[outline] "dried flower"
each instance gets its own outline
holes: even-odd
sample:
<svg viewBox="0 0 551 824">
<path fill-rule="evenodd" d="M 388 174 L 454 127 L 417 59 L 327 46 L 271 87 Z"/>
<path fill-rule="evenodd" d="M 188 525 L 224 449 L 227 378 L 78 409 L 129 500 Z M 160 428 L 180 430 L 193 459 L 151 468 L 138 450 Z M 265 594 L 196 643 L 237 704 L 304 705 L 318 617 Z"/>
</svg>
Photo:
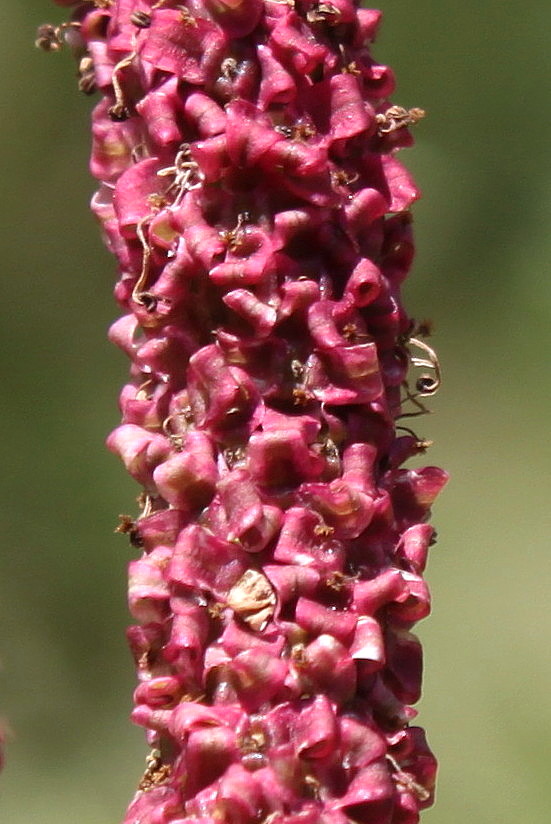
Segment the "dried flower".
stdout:
<svg viewBox="0 0 551 824">
<path fill-rule="evenodd" d="M 122 422 L 107 442 L 143 489 L 143 510 L 135 520 L 124 515 L 119 528 L 143 554 L 130 563 L 129 606 L 138 624 L 128 631 L 139 680 L 132 719 L 146 729 L 151 752 L 125 824 L 343 824 L 414 824 L 433 798 L 436 764 L 420 728 L 411 725 L 421 687 L 421 646 L 410 628 L 431 609 L 422 575 L 434 531 L 426 520 L 447 475 L 438 468 L 407 469 L 403 463 L 429 446 L 398 419 L 426 411 L 422 399 L 438 389 L 439 361 L 401 305 L 400 288 L 414 257 L 410 208 L 420 194 L 395 152 L 412 143 L 409 129 L 425 112 L 392 104 L 393 73 L 375 61 L 366 42 L 373 40 L 381 15 L 350 0 L 195 0 L 187 5 L 169 0 L 58 1 L 75 7 L 68 27 L 41 26 L 37 43 L 55 51 L 69 31 L 80 63 L 80 89 L 102 94 L 93 114 L 92 171 L 101 184 L 91 204 L 120 269 L 115 295 L 124 313 L 109 335 L 131 359 L 131 380 L 121 392 Z M 411 367 L 426 370 L 411 385 Z"/>
</svg>

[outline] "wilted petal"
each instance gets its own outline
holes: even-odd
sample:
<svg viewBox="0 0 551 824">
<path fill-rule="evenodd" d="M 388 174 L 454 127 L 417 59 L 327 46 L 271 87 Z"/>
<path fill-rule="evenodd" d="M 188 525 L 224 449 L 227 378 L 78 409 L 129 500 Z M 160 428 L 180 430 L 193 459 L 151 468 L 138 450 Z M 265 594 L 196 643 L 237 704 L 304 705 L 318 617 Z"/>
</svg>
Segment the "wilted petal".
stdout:
<svg viewBox="0 0 551 824">
<path fill-rule="evenodd" d="M 349 73 L 341 73 L 332 77 L 330 83 L 330 109 L 331 113 L 330 126 L 331 137 L 335 140 L 349 138 L 368 130 L 374 121 L 374 112 L 370 105 L 363 100 L 361 95 L 358 81 L 354 75 Z"/>
<path fill-rule="evenodd" d="M 245 37 L 257 26 L 263 11 L 263 0 L 206 0 L 206 6 L 212 14 L 215 19 L 231 38 Z"/>
<path fill-rule="evenodd" d="M 248 226 L 240 231 L 236 240 L 227 251 L 225 261 L 213 267 L 209 272 L 209 276 L 216 285 L 228 288 L 244 286 L 252 286 L 261 284 L 265 276 L 273 267 L 273 248 L 269 236 L 262 230 L 252 226 Z M 269 308 L 264 311 L 264 321 L 272 314 Z"/>
<path fill-rule="evenodd" d="M 167 185 L 157 173 L 162 168 L 158 158 L 149 158 L 133 165 L 118 179 L 114 196 L 114 207 L 123 235 L 135 238 L 138 225 L 153 212 L 148 198 L 152 195 L 161 193 Z"/>
<path fill-rule="evenodd" d="M 422 649 L 417 637 L 411 633 L 404 630 L 391 632 L 387 638 L 387 677 L 390 676 L 388 683 L 397 698 L 407 704 L 414 704 L 419 700 L 421 693 L 422 665 Z"/>
<path fill-rule="evenodd" d="M 300 597 L 297 602 L 295 610 L 295 619 L 297 623 L 313 636 L 325 634 L 331 635 L 345 644 L 349 641 L 356 626 L 356 616 L 352 613 L 335 608 L 331 609 L 311 599 Z"/>
<path fill-rule="evenodd" d="M 262 78 L 259 91 L 258 104 L 262 110 L 266 110 L 270 105 L 288 103 L 296 96 L 296 86 L 293 78 L 276 59 L 268 46 L 262 44 L 257 46 L 257 53 L 262 71 Z"/>
<path fill-rule="evenodd" d="M 363 307 L 368 305 L 374 301 L 378 296 L 382 287 L 381 272 L 377 266 L 367 258 L 363 258 L 354 269 L 347 283 L 345 295 L 350 295 L 354 303 L 358 307 Z"/>
<path fill-rule="evenodd" d="M 273 27 L 269 42 L 275 54 L 280 57 L 283 63 L 300 75 L 308 75 L 318 66 L 324 62 L 328 55 L 328 50 L 322 44 L 318 43 L 296 13 L 290 12 Z"/>
<path fill-rule="evenodd" d="M 284 645 L 284 640 L 280 633 L 272 630 L 260 632 L 256 631 L 251 632 L 239 626 L 236 620 L 232 619 L 227 624 L 219 640 L 220 646 L 230 658 L 234 658 L 241 653 L 250 650 L 257 650 L 268 655 L 277 657 L 281 655 Z M 234 590 L 240 586 L 238 582 L 228 594 L 228 606 L 233 609 L 236 605 L 237 597 Z M 234 610 L 242 618 L 246 612 L 242 610 Z M 255 606 L 247 610 L 251 615 L 254 611 Z M 268 608 L 272 606 L 268 598 Z"/>
<path fill-rule="evenodd" d="M 308 759 L 324 758 L 334 751 L 338 743 L 338 729 L 334 706 L 325 696 L 317 696 L 306 708 L 302 710 L 295 723 L 293 733 L 297 753 L 301 758 Z"/>
<path fill-rule="evenodd" d="M 370 224 L 382 217 L 388 210 L 388 201 L 384 194 L 379 191 L 375 188 L 364 188 L 355 193 L 345 206 L 345 210 L 350 227 L 362 236 Z"/>
<path fill-rule="evenodd" d="M 190 191 L 184 197 L 180 208 L 175 211 L 174 220 L 176 228 L 183 234 L 186 247 L 190 255 L 208 270 L 211 266 L 214 258 L 225 251 L 225 245 L 218 231 L 206 221 L 195 191 Z"/>
<path fill-rule="evenodd" d="M 137 688 L 134 693 L 133 699 L 135 704 L 145 704 L 154 709 L 164 708 L 169 707 L 176 703 L 181 695 L 182 689 L 182 684 L 179 678 L 171 675 L 166 675 L 151 678 L 142 682 Z"/>
<path fill-rule="evenodd" d="M 357 537 L 364 531 L 371 521 L 374 510 L 374 502 L 372 497 L 355 488 L 343 479 L 337 479 L 327 484 L 302 484 L 301 489 L 301 496 L 322 515 L 325 522 L 334 529 L 337 537 L 341 539 L 349 539 Z"/>
<path fill-rule="evenodd" d="M 165 578 L 165 570 L 171 556 L 171 550 L 167 548 L 158 548 L 144 558 L 129 562 L 129 579 L 128 598 L 130 611 L 135 619 L 143 623 L 154 621 L 162 621 L 168 613 L 168 601 L 170 594 L 167 582 Z"/>
<path fill-rule="evenodd" d="M 131 476 L 148 489 L 154 488 L 153 472 L 157 465 L 165 460 L 170 450 L 170 445 L 167 439 L 160 435 L 152 433 L 138 426 L 130 424 L 125 424 L 115 429 L 109 436 L 106 442 L 109 449 L 120 457 Z"/>
<path fill-rule="evenodd" d="M 227 726 L 206 725 L 200 728 L 191 730 L 186 744 L 184 760 L 182 766 L 184 771 L 185 789 L 185 798 L 191 798 L 202 789 L 217 780 L 224 774 L 231 764 L 239 759 L 239 752 L 235 732 Z"/>
<path fill-rule="evenodd" d="M 390 201 L 389 212 L 402 212 L 407 210 L 412 204 L 416 200 L 420 197 L 420 193 L 413 180 L 412 176 L 400 162 L 394 156 L 388 155 L 382 157 L 382 162 L 386 181 L 390 194 Z"/>
<path fill-rule="evenodd" d="M 412 624 L 423 619 L 429 615 L 431 607 L 430 593 L 427 584 L 419 574 L 402 571 L 402 576 L 407 597 L 400 598 L 398 603 L 389 606 L 389 613 L 401 623 Z"/>
<path fill-rule="evenodd" d="M 221 431 L 225 431 L 248 426 L 259 402 L 258 390 L 246 372 L 240 368 L 228 366 L 219 347 L 216 344 L 202 348 L 191 358 L 188 371 L 189 381 L 188 385 L 190 401 L 198 426 L 209 426 Z"/>
<path fill-rule="evenodd" d="M 363 768 L 380 759 L 386 754 L 387 746 L 384 737 L 376 728 L 373 722 L 369 723 L 361 722 L 354 717 L 344 716 L 339 721 L 343 768 L 354 774 L 358 768 Z"/>
<path fill-rule="evenodd" d="M 435 536 L 435 528 L 428 524 L 417 524 L 404 531 L 402 535 L 399 543 L 397 547 L 397 553 L 407 561 L 415 572 L 422 573 L 425 568 L 428 550 Z"/>
<path fill-rule="evenodd" d="M 172 77 L 148 93 L 135 107 L 145 121 L 151 139 L 160 146 L 166 146 L 172 143 L 182 143 L 182 104 L 178 92 L 178 81 L 177 77 Z"/>
<path fill-rule="evenodd" d="M 151 789 L 146 793 L 139 791 L 128 809 L 123 824 L 134 824 L 138 821 L 142 824 L 166 824 L 174 819 L 174 816 L 182 812 L 179 794 L 174 788 L 166 785 L 160 785 Z"/>
<path fill-rule="evenodd" d="M 188 434 L 185 441 L 183 451 L 172 456 L 155 469 L 154 480 L 160 493 L 173 507 L 189 512 L 205 507 L 213 497 L 218 474 L 213 455 L 213 447 L 209 438 L 201 432 L 195 431 Z"/>
<path fill-rule="evenodd" d="M 241 717 L 241 711 L 236 707 L 209 707 L 195 702 L 183 701 L 171 712 L 169 731 L 178 740 L 182 740 L 192 731 L 209 727 L 226 726 L 233 729 Z"/>
<path fill-rule="evenodd" d="M 200 137 L 207 138 L 220 134 L 225 131 L 226 123 L 226 115 L 223 109 L 214 102 L 209 96 L 199 92 L 194 92 L 187 97 L 184 107 L 185 114 L 197 130 Z"/>
<path fill-rule="evenodd" d="M 377 10 L 363 8 L 357 9 L 357 14 L 360 30 L 360 39 L 362 43 L 369 39 L 371 41 L 375 39 L 382 17 L 382 13 Z"/>
<path fill-rule="evenodd" d="M 230 531 L 227 538 L 231 541 L 238 541 L 241 546 L 248 551 L 253 552 L 261 551 L 276 532 L 281 522 L 281 512 L 263 504 L 249 473 L 243 470 L 236 470 L 222 478 L 218 487 L 227 516 Z"/>
<path fill-rule="evenodd" d="M 385 759 L 381 759 L 360 770 L 351 783 L 345 796 L 332 803 L 331 806 L 346 813 L 350 818 L 359 824 L 391 824 L 394 790 Z"/>
<path fill-rule="evenodd" d="M 261 302 L 251 291 L 243 289 L 237 289 L 227 293 L 223 299 L 224 303 L 250 325 L 254 333 L 257 338 L 267 337 L 271 332 L 276 322 L 277 316 L 277 310 L 272 306 Z"/>
<path fill-rule="evenodd" d="M 172 581 L 191 587 L 198 587 L 210 591 L 219 599 L 225 599 L 227 593 L 243 574 L 248 566 L 246 554 L 234 544 L 223 541 L 196 525 L 190 525 L 180 533 L 169 569 L 169 576 Z"/>
<path fill-rule="evenodd" d="M 283 687 L 287 673 L 287 662 L 280 658 L 276 657 L 258 649 L 250 649 L 239 654 L 232 660 L 231 669 L 237 680 L 236 688 L 241 702 L 248 712 L 253 712 L 280 693 Z"/>
<path fill-rule="evenodd" d="M 168 661 L 178 668 L 181 674 L 200 682 L 200 673 L 197 668 L 201 665 L 202 651 L 208 634 L 209 624 L 206 609 L 201 605 L 178 598 L 172 597 L 171 602 L 171 607 L 174 614 L 170 633 L 170 637 L 163 650 L 164 655 Z M 185 685 L 192 691 L 191 686 Z"/>
<path fill-rule="evenodd" d="M 146 517 L 142 517 L 135 522 L 135 528 L 143 544 L 145 551 L 150 552 L 155 546 L 160 545 L 167 547 L 173 547 L 182 528 L 185 522 L 183 514 L 179 511 L 174 509 L 166 509 L 154 513 Z"/>
<path fill-rule="evenodd" d="M 134 118 L 121 122 L 113 122 L 108 115 L 108 101 L 102 100 L 95 108 L 92 117 L 92 147 L 90 163 L 91 174 L 107 182 L 115 182 L 120 175 L 130 166 L 134 163 L 132 153 L 141 141 L 141 126 Z"/>
<path fill-rule="evenodd" d="M 281 563 L 290 563 L 298 565 L 311 566 L 317 569 L 329 572 L 341 571 L 344 563 L 344 547 L 340 542 L 332 538 L 332 529 L 327 530 L 321 515 L 309 508 L 301 507 L 291 507 L 286 512 L 278 543 L 274 551 L 274 559 Z"/>
<path fill-rule="evenodd" d="M 253 166 L 274 143 L 285 140 L 275 130 L 269 117 L 250 103 L 244 100 L 236 100 L 228 104 L 226 108 L 227 119 L 226 134 L 228 155 L 231 161 L 239 168 Z"/>
<path fill-rule="evenodd" d="M 297 430 L 291 430 L 286 432 L 270 431 L 252 435 L 248 446 L 248 463 L 251 474 L 262 487 L 281 487 L 285 488 L 295 486 L 305 479 L 318 477 L 324 469 L 324 459 L 309 449 Z"/>
<path fill-rule="evenodd" d="M 374 672 L 381 668 L 385 662 L 385 646 L 380 624 L 376 619 L 369 616 L 359 616 L 355 633 L 350 648 L 350 653 L 353 659 L 358 660 L 363 662 L 363 673 L 370 671 Z"/>
<path fill-rule="evenodd" d="M 282 285 L 283 298 L 278 311 L 278 320 L 284 319 L 295 313 L 304 313 L 312 303 L 316 302 L 319 298 L 319 285 L 313 281 L 307 279 L 300 281 L 293 281 Z"/>
<path fill-rule="evenodd" d="M 371 580 L 359 581 L 354 584 L 354 601 L 355 607 L 360 614 L 373 616 L 384 605 L 394 601 L 404 601 L 407 597 L 407 587 L 400 570 L 393 568 L 386 570 Z"/>
<path fill-rule="evenodd" d="M 317 588 L 321 578 L 320 573 L 316 570 L 310 567 L 304 567 L 293 564 L 286 565 L 282 564 L 275 565 L 266 565 L 263 570 L 277 592 L 278 600 L 280 605 L 292 600 L 301 595 L 312 596 Z"/>
<path fill-rule="evenodd" d="M 142 36 L 138 45 L 138 52 L 141 58 L 157 68 L 170 73 L 180 79 L 193 84 L 200 84 L 212 77 L 222 55 L 226 42 L 224 35 L 217 25 L 201 17 L 193 17 L 190 12 L 167 9 L 158 9 L 153 12 L 151 23 Z"/>
<path fill-rule="evenodd" d="M 190 339 L 190 335 L 176 326 L 165 326 L 163 335 L 152 337 L 137 349 L 135 356 L 135 363 L 145 372 L 151 372 L 163 378 L 176 374 L 186 363 L 193 349 L 194 339 Z"/>
<path fill-rule="evenodd" d="M 219 783 L 216 800 L 216 811 L 233 824 L 246 824 L 258 817 L 258 810 L 262 808 L 262 802 L 263 794 L 261 785 L 250 772 L 235 763 L 227 771 Z"/>
<path fill-rule="evenodd" d="M 298 667 L 298 671 L 306 692 L 315 693 L 324 693 L 330 700 L 341 704 L 350 699 L 354 693 L 356 686 L 356 670 L 354 662 L 345 646 L 331 635 L 323 634 L 305 648 L 295 667 Z"/>
<path fill-rule="evenodd" d="M 431 506 L 437 496 L 448 480 L 448 474 L 439 468 L 430 466 L 417 470 L 400 470 L 395 473 L 391 488 L 392 499 L 397 516 L 405 521 L 418 522 L 424 519 L 430 511 Z"/>
</svg>

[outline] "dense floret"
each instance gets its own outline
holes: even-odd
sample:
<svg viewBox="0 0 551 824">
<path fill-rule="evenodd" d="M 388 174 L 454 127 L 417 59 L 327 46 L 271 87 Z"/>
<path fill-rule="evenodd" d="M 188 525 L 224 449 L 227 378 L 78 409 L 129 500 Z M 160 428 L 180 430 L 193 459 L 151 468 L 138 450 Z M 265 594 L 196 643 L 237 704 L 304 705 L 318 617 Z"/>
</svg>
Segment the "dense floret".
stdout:
<svg viewBox="0 0 551 824">
<path fill-rule="evenodd" d="M 144 553 L 130 564 L 129 605 L 137 624 L 128 633 L 139 677 L 132 720 L 145 727 L 153 755 L 125 819 L 129 824 L 413 824 L 432 799 L 436 764 L 421 729 L 411 725 L 421 687 L 421 647 L 411 628 L 429 612 L 429 594 L 422 576 L 433 532 L 426 519 L 447 475 L 436 467 L 402 467 L 427 445 L 398 423 L 406 401 L 422 412 L 421 397 L 437 384 L 437 363 L 401 304 L 400 288 L 414 257 L 410 209 L 419 193 L 395 151 L 412 143 L 409 129 L 424 113 L 392 104 L 393 74 L 369 52 L 381 15 L 347 0 L 232 0 L 57 2 L 74 8 L 73 21 L 58 29 L 42 26 L 39 43 L 51 51 L 67 40 L 80 60 L 80 88 L 102 93 L 93 113 L 92 172 L 101 184 L 91 204 L 121 273 L 114 293 L 125 314 L 110 329 L 110 337 L 131 359 L 131 378 L 119 396 L 123 421 L 107 441 L 143 490 L 142 513 L 120 527 Z M 407 382 L 412 364 L 430 368 L 413 390 Z"/>
</svg>

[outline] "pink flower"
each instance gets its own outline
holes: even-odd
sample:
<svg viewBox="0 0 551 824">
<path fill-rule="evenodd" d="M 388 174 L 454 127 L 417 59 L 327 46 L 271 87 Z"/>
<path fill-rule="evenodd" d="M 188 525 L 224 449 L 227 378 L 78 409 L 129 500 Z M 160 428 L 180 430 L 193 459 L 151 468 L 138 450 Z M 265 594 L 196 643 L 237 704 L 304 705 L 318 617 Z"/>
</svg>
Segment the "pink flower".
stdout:
<svg viewBox="0 0 551 824">
<path fill-rule="evenodd" d="M 120 528 L 142 554 L 129 564 L 129 607 L 138 624 L 127 633 L 138 675 L 132 719 L 145 728 L 152 753 L 124 824 L 414 824 L 433 798 L 436 763 L 419 728 L 410 726 L 421 691 L 422 651 L 411 627 L 430 612 L 430 594 L 422 577 L 434 532 L 426 521 L 447 474 L 433 466 L 411 469 L 402 464 L 428 446 L 398 421 L 403 414 L 424 412 L 423 398 L 439 387 L 438 361 L 402 305 L 399 291 L 413 258 L 410 208 L 420 193 L 395 153 L 412 142 L 409 129 L 424 113 L 392 104 L 393 72 L 373 59 L 366 43 L 376 35 L 381 13 L 359 8 L 354 0 L 188 0 L 101 0 L 57 3 L 74 7 L 70 24 L 40 27 L 39 44 L 51 51 L 67 42 L 81 60 L 81 89 L 103 95 L 93 112 L 92 172 L 101 183 L 92 205 L 120 271 L 115 294 L 124 314 L 109 333 L 131 360 L 131 375 L 120 396 L 122 423 L 107 440 L 144 492 L 138 519 L 123 518 Z M 426 370 L 414 384 L 409 376 L 413 366 Z"/>
</svg>

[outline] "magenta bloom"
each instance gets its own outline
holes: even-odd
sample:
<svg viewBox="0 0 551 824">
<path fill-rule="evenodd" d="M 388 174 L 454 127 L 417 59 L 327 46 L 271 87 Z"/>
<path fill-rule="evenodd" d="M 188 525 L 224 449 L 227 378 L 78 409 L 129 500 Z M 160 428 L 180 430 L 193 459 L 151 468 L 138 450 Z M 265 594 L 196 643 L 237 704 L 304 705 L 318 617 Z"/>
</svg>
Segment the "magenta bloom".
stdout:
<svg viewBox="0 0 551 824">
<path fill-rule="evenodd" d="M 438 387 L 438 362 L 401 303 L 400 288 L 413 258 L 410 207 L 420 194 L 395 153 L 412 142 L 409 128 L 424 112 L 391 104 L 394 78 L 369 52 L 381 15 L 350 0 L 111 0 L 58 3 L 74 7 L 73 21 L 60 29 L 41 27 L 40 44 L 52 50 L 66 40 L 80 59 L 80 89 L 101 94 L 93 113 L 91 169 L 101 184 L 91 204 L 120 269 L 115 294 L 124 314 L 110 329 L 110 337 L 131 359 L 131 376 L 120 395 L 122 422 L 107 441 L 143 490 L 141 514 L 120 524 L 143 554 L 130 563 L 129 606 L 137 623 L 127 633 L 139 676 L 132 719 L 145 728 L 152 755 L 124 822 L 134 824 L 414 824 L 433 798 L 436 764 L 420 728 L 412 725 L 421 689 L 422 653 L 411 626 L 430 612 L 429 593 L 422 577 L 433 532 L 426 520 L 447 475 L 438 468 L 406 469 L 403 464 L 428 446 L 396 421 L 404 414 L 423 411 L 422 397 Z M 430 370 L 411 387 L 407 375 L 413 365 Z"/>
</svg>

